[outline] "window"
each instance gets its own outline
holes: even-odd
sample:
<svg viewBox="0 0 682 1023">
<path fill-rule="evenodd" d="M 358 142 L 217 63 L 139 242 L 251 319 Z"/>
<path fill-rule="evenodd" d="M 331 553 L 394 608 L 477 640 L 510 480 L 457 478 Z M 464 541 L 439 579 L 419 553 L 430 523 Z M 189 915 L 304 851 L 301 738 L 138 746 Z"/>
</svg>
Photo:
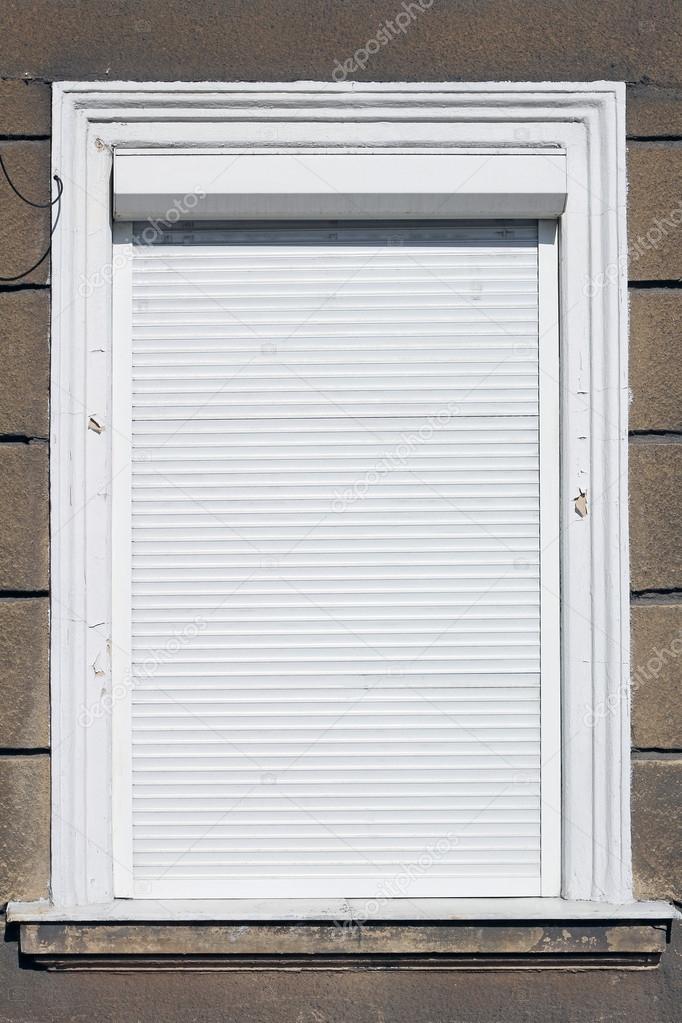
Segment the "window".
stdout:
<svg viewBox="0 0 682 1023">
<path fill-rule="evenodd" d="M 520 221 L 233 225 L 191 223 L 145 238 L 146 225 L 122 226 L 115 248 L 115 302 L 122 315 L 114 339 L 114 429 L 122 468 L 113 483 L 114 549 L 114 684 L 127 679 L 113 749 L 123 811 L 114 821 L 120 895 L 160 897 L 371 897 L 395 888 L 397 874 L 411 873 L 410 896 L 559 895 L 559 811 L 558 480 L 558 373 L 555 223 Z"/>
<path fill-rule="evenodd" d="M 362 898 L 384 895 L 494 900 L 501 915 L 509 897 L 622 902 L 629 900 L 627 537 L 625 526 L 625 303 L 621 286 L 598 288 L 609 266 L 624 270 L 623 90 L 618 86 L 91 86 L 58 90 L 56 170 L 73 183 L 55 256 L 53 493 L 54 904 L 129 903 L 132 917 L 147 900 Z M 414 863 L 409 891 L 390 890 L 396 868 Z"/>
</svg>

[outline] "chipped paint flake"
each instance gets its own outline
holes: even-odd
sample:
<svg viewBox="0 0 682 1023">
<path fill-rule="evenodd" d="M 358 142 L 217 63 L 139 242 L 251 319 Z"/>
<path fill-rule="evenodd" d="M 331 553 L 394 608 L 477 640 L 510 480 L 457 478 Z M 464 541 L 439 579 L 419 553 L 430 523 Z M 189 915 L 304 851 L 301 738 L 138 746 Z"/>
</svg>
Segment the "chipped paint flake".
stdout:
<svg viewBox="0 0 682 1023">
<path fill-rule="evenodd" d="M 579 488 L 579 493 L 574 499 L 574 505 L 576 514 L 581 518 L 585 518 L 588 514 L 587 497 L 586 492 Z"/>
</svg>

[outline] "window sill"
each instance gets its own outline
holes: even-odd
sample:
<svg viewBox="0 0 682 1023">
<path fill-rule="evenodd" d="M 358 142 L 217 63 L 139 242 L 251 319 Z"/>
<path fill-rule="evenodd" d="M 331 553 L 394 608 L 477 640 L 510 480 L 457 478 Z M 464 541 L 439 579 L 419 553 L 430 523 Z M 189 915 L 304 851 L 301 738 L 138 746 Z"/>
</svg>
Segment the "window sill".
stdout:
<svg viewBox="0 0 682 1023">
<path fill-rule="evenodd" d="M 667 921 L 682 916 L 672 904 L 661 901 L 635 901 L 618 904 L 536 897 L 532 898 L 486 899 L 388 898 L 375 905 L 375 900 L 356 899 L 210 900 L 142 900 L 115 899 L 111 902 L 69 907 L 56 906 L 45 900 L 27 903 L 9 902 L 6 919 L 11 923 L 162 922 L 295 922 L 332 922 L 429 921 L 437 922 L 506 921 L 612 921 L 619 920 Z"/>
<path fill-rule="evenodd" d="M 220 970 L 231 969 L 370 968 L 467 969 L 572 968 L 655 968 L 667 943 L 670 922 L 680 914 L 662 901 L 616 905 L 565 901 L 560 899 L 470 900 L 419 900 L 389 900 L 367 919 L 362 918 L 365 902 L 282 901 L 257 903 L 250 900 L 208 903 L 116 902 L 105 905 L 63 909 L 40 903 L 9 905 L 7 922 L 19 926 L 21 952 L 48 969 L 94 969 L 117 970 L 171 969 Z"/>
</svg>

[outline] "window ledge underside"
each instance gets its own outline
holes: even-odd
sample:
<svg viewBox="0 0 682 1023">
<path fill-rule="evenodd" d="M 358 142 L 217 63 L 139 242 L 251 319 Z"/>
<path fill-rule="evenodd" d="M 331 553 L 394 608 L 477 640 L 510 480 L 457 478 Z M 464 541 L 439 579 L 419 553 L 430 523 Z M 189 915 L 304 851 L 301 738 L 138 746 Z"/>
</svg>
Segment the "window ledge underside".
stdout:
<svg viewBox="0 0 682 1023">
<path fill-rule="evenodd" d="M 557 968 L 655 968 L 667 943 L 671 921 L 680 914 L 664 902 L 612 904 L 543 899 L 489 900 L 395 899 L 376 908 L 361 900 L 256 902 L 251 900 L 164 902 L 118 900 L 109 904 L 63 909 L 43 902 L 9 904 L 7 918 L 10 925 L 18 925 L 21 952 L 48 969 L 142 970 L 147 969 L 241 970 L 248 969 L 352 968 L 482 969 Z"/>
</svg>

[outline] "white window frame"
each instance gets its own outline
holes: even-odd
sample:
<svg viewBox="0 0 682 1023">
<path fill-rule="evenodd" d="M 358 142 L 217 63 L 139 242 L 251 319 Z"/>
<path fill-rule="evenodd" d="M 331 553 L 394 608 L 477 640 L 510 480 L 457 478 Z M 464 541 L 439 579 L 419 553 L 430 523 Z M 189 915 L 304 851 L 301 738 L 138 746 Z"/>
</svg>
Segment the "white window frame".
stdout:
<svg viewBox="0 0 682 1023">
<path fill-rule="evenodd" d="M 428 913 L 452 914 L 455 901 L 464 915 L 568 917 L 578 901 L 589 900 L 613 918 L 615 906 L 631 904 L 629 777 L 629 593 L 627 511 L 627 327 L 624 86 L 618 83 L 556 84 L 147 84 L 140 83 L 63 83 L 54 87 L 53 165 L 65 184 L 60 226 L 53 240 L 51 467 L 52 543 L 52 682 L 53 794 L 51 913 L 77 918 L 81 908 L 99 904 L 103 917 L 142 919 L 154 911 L 140 900 L 113 900 L 111 707 L 116 701 L 111 672 L 112 280 L 111 171 L 114 148 L 293 153 L 407 152 L 425 155 L 472 151 L 495 155 L 565 151 L 568 183 L 565 213 L 560 216 L 561 454 L 562 702 L 561 791 L 562 827 L 561 899 L 432 900 Z M 235 916 L 234 905 L 164 904 L 175 918 Z M 297 918 L 321 914 L 319 902 L 292 911 Z M 284 912 L 261 906 L 255 915 Z"/>
</svg>

